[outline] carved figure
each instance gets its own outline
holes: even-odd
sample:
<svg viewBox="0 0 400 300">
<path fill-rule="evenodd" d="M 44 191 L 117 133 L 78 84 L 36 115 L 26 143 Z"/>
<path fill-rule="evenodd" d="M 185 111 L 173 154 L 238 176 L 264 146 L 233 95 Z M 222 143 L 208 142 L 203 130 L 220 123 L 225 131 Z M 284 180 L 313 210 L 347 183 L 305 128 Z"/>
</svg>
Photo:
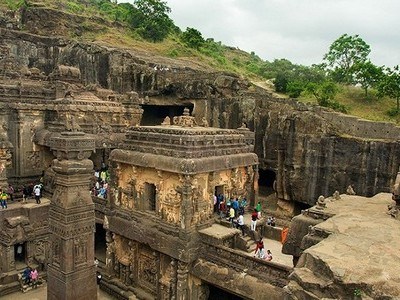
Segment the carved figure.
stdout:
<svg viewBox="0 0 400 300">
<path fill-rule="evenodd" d="M 171 125 L 171 121 L 169 116 L 166 116 L 161 125 L 163 126 L 167 126 Z"/>
<path fill-rule="evenodd" d="M 340 200 L 341 198 L 339 193 L 340 192 L 336 190 L 333 194 L 333 199 L 336 200 Z"/>
<path fill-rule="evenodd" d="M 320 195 L 322 196 L 319 196 L 319 197 L 316 204 L 316 209 L 323 210 L 326 206 L 326 204 L 324 196 Z"/>
<path fill-rule="evenodd" d="M 206 118 L 204 117 L 202 117 L 201 126 L 204 127 L 209 127 L 209 124 Z"/>
<path fill-rule="evenodd" d="M 350 185 L 347 187 L 346 194 L 351 195 L 356 195 L 356 194 L 352 186 Z"/>
</svg>

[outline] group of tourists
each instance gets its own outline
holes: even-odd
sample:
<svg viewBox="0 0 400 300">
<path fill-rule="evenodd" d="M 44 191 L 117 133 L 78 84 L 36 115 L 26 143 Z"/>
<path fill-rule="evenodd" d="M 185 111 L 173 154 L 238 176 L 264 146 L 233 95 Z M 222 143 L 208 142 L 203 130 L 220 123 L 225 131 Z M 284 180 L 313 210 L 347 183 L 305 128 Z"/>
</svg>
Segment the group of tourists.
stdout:
<svg viewBox="0 0 400 300">
<path fill-rule="evenodd" d="M 95 170 L 94 175 L 94 185 L 92 189 L 92 195 L 93 195 L 100 198 L 107 199 L 109 192 L 109 173 L 108 169 L 104 163 L 103 162 L 101 169 L 99 170 Z"/>
<path fill-rule="evenodd" d="M 22 194 L 23 202 L 25 202 L 33 196 L 34 196 L 35 200 L 37 204 L 41 204 L 41 201 L 43 189 L 43 184 L 41 183 L 35 184 L 35 186 L 32 182 L 30 185 L 24 185 L 22 188 Z"/>
<path fill-rule="evenodd" d="M 261 237 L 259 241 L 257 241 L 254 257 L 261 259 L 268 260 L 266 261 L 271 261 L 273 257 L 272 258 L 272 254 L 270 250 L 265 250 L 264 244 L 262 239 Z"/>
<path fill-rule="evenodd" d="M 237 198 L 229 197 L 225 196 L 221 194 L 217 194 L 219 195 L 214 195 L 214 212 L 218 213 L 221 217 L 221 218 L 226 217 L 230 217 L 230 210 L 232 207 L 234 215 L 233 217 L 236 218 L 241 214 L 243 215 L 247 206 L 247 201 L 245 197 L 235 197 Z"/>
<path fill-rule="evenodd" d="M 32 183 L 29 185 L 25 185 L 21 188 L 22 192 L 22 198 L 23 202 L 26 202 L 30 197 L 34 196 L 37 204 L 41 203 L 42 192 L 43 188 L 43 184 L 40 183 L 35 185 Z M 15 190 L 14 188 L 10 183 L 7 188 L 8 189 L 0 189 L 0 202 L 2 209 L 4 209 L 8 208 L 8 200 L 9 200 L 14 203 L 15 197 Z"/>
<path fill-rule="evenodd" d="M 32 268 L 28 266 L 23 272 L 22 274 L 22 278 L 21 278 L 24 284 L 32 284 L 33 288 L 36 288 L 38 283 L 39 276 L 38 272 L 36 268 Z"/>
</svg>

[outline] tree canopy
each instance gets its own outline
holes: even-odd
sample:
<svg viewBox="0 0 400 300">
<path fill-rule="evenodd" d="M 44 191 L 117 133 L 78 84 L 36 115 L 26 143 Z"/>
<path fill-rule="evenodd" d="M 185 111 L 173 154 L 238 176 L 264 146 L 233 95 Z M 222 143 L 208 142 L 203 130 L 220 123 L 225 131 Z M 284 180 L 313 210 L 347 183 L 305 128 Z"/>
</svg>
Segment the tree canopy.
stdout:
<svg viewBox="0 0 400 300">
<path fill-rule="evenodd" d="M 344 34 L 332 43 L 327 54 L 323 58 L 330 74 L 334 80 L 341 83 L 352 84 L 354 83 L 354 74 L 356 66 L 358 66 L 366 62 L 370 51 L 370 46 L 358 35 L 351 36 L 347 34 Z"/>
</svg>

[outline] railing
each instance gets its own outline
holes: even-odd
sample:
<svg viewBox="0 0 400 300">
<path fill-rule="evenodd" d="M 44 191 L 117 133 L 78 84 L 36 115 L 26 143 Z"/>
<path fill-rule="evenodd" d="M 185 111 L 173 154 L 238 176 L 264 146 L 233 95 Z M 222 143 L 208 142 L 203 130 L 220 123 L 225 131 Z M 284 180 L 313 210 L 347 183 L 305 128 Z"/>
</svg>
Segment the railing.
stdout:
<svg viewBox="0 0 400 300">
<path fill-rule="evenodd" d="M 238 272 L 243 272 L 245 269 L 247 274 L 248 274 L 261 279 L 268 283 L 281 288 L 288 284 L 288 276 L 293 268 L 275 262 L 262 260 L 249 255 L 239 250 L 233 249 L 220 245 L 216 246 L 208 244 L 203 244 L 203 251 L 201 255 L 201 258 L 215 263 L 220 266 L 226 267 L 234 270 Z"/>
</svg>

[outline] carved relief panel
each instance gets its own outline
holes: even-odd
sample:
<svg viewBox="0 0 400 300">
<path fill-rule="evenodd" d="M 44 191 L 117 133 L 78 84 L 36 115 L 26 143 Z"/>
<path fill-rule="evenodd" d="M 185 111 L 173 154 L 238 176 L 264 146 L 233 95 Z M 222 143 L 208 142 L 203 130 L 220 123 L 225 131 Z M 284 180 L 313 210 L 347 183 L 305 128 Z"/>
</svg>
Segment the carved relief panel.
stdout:
<svg viewBox="0 0 400 300">
<path fill-rule="evenodd" d="M 159 261 L 157 253 L 151 249 L 147 247 L 143 247 L 140 251 L 139 258 L 139 277 L 138 275 L 140 285 L 148 289 L 152 292 L 157 292 L 158 276 L 158 269 Z"/>
</svg>

